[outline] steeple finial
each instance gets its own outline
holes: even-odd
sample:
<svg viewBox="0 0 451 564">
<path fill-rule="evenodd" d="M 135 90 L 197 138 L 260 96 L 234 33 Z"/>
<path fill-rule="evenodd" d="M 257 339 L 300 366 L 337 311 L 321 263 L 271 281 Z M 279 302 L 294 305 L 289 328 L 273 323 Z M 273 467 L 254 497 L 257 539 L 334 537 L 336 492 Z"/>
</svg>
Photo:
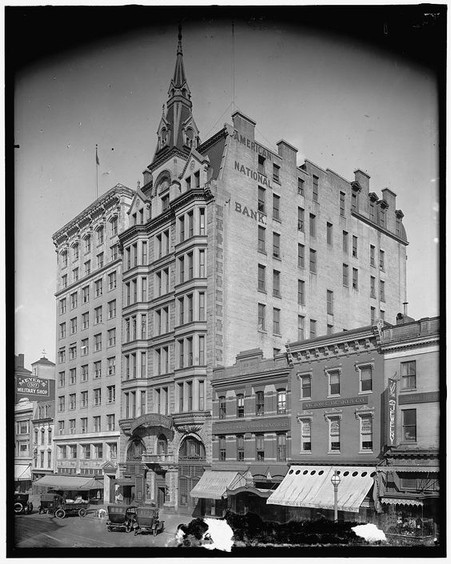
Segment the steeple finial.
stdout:
<svg viewBox="0 0 451 564">
<path fill-rule="evenodd" d="M 182 28 L 181 24 L 179 24 L 178 29 L 178 45 L 177 54 L 182 53 Z"/>
</svg>

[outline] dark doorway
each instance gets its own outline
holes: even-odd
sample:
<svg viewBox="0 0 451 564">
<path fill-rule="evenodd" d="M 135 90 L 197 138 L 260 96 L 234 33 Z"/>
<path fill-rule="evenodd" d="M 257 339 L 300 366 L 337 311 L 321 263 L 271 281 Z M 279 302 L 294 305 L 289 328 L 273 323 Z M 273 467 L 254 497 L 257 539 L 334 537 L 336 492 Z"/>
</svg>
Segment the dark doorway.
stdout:
<svg viewBox="0 0 451 564">
<path fill-rule="evenodd" d="M 162 508 L 164 506 L 165 500 L 165 494 L 166 488 L 164 487 L 158 487 L 157 496 L 157 504 L 159 508 Z"/>
</svg>

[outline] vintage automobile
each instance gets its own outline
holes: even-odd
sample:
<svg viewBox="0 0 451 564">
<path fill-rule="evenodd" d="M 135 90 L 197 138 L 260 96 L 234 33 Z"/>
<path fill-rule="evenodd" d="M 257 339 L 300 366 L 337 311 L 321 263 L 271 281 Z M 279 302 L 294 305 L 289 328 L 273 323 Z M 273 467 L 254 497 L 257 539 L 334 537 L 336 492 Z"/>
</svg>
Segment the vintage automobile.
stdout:
<svg viewBox="0 0 451 564">
<path fill-rule="evenodd" d="M 140 506 L 136 508 L 136 519 L 133 525 L 135 535 L 142 533 L 150 532 L 155 536 L 164 530 L 164 521 L 159 521 L 159 509 L 151 504 L 150 506 Z"/>
<path fill-rule="evenodd" d="M 47 493 L 45 494 L 41 494 L 40 504 L 38 508 L 39 514 L 46 513 L 53 515 L 56 509 L 64 504 L 64 500 L 62 496 L 56 493 Z"/>
<path fill-rule="evenodd" d="M 132 531 L 135 517 L 136 506 L 129 506 L 121 504 L 113 504 L 107 506 L 108 515 L 108 519 L 106 523 L 107 531 L 110 532 L 114 530 L 124 531 L 128 533 Z"/>
<path fill-rule="evenodd" d="M 17 514 L 22 514 L 20 513 L 27 514 L 33 512 L 33 504 L 29 500 L 29 494 L 21 493 L 15 493 L 14 496 L 14 512 Z"/>
</svg>

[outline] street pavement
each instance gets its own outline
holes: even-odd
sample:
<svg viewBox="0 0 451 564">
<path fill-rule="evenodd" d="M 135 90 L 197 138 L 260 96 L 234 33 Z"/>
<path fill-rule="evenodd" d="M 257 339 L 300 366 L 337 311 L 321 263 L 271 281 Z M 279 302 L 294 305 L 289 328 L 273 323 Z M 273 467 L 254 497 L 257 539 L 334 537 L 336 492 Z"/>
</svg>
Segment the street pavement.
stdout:
<svg viewBox="0 0 451 564">
<path fill-rule="evenodd" d="M 33 513 L 28 515 L 15 515 L 15 535 L 14 544 L 16 548 L 39 548 L 50 547 L 61 548 L 84 547 L 171 547 L 176 546 L 175 535 L 178 525 L 182 523 L 188 524 L 193 518 L 188 515 L 169 514 L 161 513 L 159 519 L 165 522 L 164 530 L 155 537 L 151 534 L 147 533 L 136 535 L 120 531 L 108 532 L 106 527 L 107 517 L 98 517 L 98 510 L 104 508 L 91 506 L 86 517 L 70 516 L 63 519 L 59 519 L 48 514 L 38 514 L 36 505 Z"/>
</svg>

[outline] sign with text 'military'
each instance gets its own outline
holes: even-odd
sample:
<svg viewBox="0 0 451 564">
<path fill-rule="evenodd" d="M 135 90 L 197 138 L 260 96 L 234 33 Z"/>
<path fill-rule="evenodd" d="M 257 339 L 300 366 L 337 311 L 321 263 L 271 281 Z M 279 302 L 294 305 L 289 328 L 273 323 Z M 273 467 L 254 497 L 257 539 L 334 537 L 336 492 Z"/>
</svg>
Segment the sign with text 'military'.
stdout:
<svg viewBox="0 0 451 564">
<path fill-rule="evenodd" d="M 44 398 L 49 396 L 49 384 L 47 379 L 45 379 L 29 376 L 18 376 L 16 382 L 16 389 L 17 393 L 24 394 L 28 394 L 32 396 L 39 396 Z"/>
</svg>

